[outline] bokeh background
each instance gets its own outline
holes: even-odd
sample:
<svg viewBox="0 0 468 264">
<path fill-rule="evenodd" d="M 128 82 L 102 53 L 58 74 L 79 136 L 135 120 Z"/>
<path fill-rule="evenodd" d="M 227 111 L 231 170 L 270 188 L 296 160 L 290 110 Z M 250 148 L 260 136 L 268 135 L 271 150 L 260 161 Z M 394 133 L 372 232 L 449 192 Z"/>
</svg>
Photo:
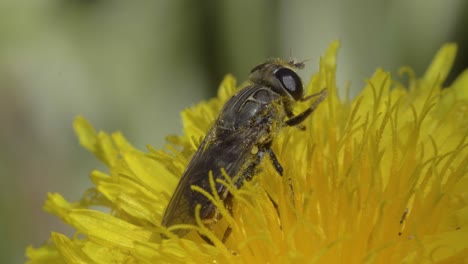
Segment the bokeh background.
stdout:
<svg viewBox="0 0 468 264">
<path fill-rule="evenodd" d="M 72 129 L 72 122 L 77 115 L 83 115 L 99 129 L 110 131 L 120 130 L 133 144 L 142 149 L 148 144 L 158 148 L 163 147 L 165 135 L 181 133 L 180 111 L 215 94 L 218 84 L 226 73 L 232 73 L 241 81 L 245 80 L 250 69 L 270 57 L 309 59 L 306 69 L 301 74 L 306 80 L 317 67 L 319 58 L 332 40 L 341 39 L 341 47 L 338 64 L 338 83 L 342 88 L 349 84 L 354 95 L 378 66 L 396 74 L 399 66 L 408 65 L 414 68 L 417 74 L 423 74 L 433 55 L 444 42 L 455 41 L 459 43 L 459 54 L 452 78 L 468 65 L 467 31 L 468 19 L 468 2 L 463 0 L 414 0 L 378 1 L 374 0 L 336 1 L 244 0 L 232 1 L 156 0 L 152 1 L 100 0 L 0 0 L 0 187 L 0 263 L 21 263 L 25 261 L 24 250 L 27 245 L 38 246 L 49 237 L 51 230 L 72 234 L 72 230 L 41 209 L 48 192 L 60 192 L 69 200 L 78 200 L 83 191 L 91 186 L 88 175 L 91 170 L 102 167 L 89 152 L 80 147 Z"/>
</svg>

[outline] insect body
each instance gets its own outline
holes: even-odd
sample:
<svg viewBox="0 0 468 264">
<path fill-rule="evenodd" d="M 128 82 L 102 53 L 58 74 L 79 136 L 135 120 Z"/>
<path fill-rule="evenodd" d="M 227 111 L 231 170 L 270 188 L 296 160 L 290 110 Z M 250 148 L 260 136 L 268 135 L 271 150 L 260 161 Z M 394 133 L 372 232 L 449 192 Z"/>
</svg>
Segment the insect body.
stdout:
<svg viewBox="0 0 468 264">
<path fill-rule="evenodd" d="M 326 96 L 326 89 L 318 94 L 319 98 L 306 110 L 295 117 L 291 108 L 295 102 L 308 100 L 314 96 L 303 97 L 303 86 L 300 78 L 294 71 L 303 67 L 302 63 L 287 62 L 280 60 L 273 60 L 257 66 L 252 69 L 249 78 L 250 84 L 239 91 L 227 101 L 216 121 L 209 131 L 183 174 L 167 207 L 162 220 L 162 225 L 167 227 L 177 224 L 196 224 L 195 217 L 195 208 L 197 204 L 201 204 L 200 217 L 205 225 L 212 229 L 221 216 L 219 211 L 213 203 L 204 195 L 199 192 L 192 190 L 191 186 L 195 185 L 208 192 L 212 192 L 208 174 L 212 173 L 214 179 L 223 178 L 222 169 L 231 177 L 236 188 L 240 188 L 245 180 L 249 180 L 257 173 L 259 164 L 267 153 L 279 174 L 282 175 L 283 170 L 271 148 L 272 141 L 283 126 L 297 126 L 313 112 L 318 105 Z M 229 209 L 232 197 L 226 186 L 216 181 L 215 190 Z M 186 234 L 188 230 L 177 229 L 173 232 L 180 237 Z"/>
</svg>

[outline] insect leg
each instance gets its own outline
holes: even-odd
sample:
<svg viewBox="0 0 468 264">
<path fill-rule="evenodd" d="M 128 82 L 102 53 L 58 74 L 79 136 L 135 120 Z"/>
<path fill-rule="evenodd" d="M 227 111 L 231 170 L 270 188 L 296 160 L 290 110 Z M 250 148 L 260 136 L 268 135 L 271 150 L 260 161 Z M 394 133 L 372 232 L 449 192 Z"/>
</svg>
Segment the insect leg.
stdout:
<svg viewBox="0 0 468 264">
<path fill-rule="evenodd" d="M 307 97 L 306 96 L 307 100 L 313 97 L 310 96 L 315 96 L 320 95 L 320 97 L 307 109 L 301 113 L 289 119 L 284 123 L 289 126 L 295 126 L 303 122 L 317 107 L 325 98 L 327 95 L 327 90 L 325 89 L 318 94 L 315 94 Z"/>
<path fill-rule="evenodd" d="M 323 92 L 324 94 L 325 89 L 317 93 L 306 96 L 300 99 L 301 102 L 307 101 L 315 97 L 322 95 Z"/>
<path fill-rule="evenodd" d="M 276 156 L 272 150 L 273 149 L 269 148 L 266 150 L 269 155 L 274 166 L 276 170 L 280 176 L 283 176 L 283 168 L 279 162 Z"/>
<path fill-rule="evenodd" d="M 226 241 L 229 237 L 232 231 L 232 230 L 231 226 L 228 226 L 225 231 L 222 239 L 222 243 L 225 243 Z"/>
<path fill-rule="evenodd" d="M 233 197 L 231 193 L 228 193 L 228 194 L 225 200 L 225 206 L 228 212 L 231 216 L 233 216 L 232 199 Z M 229 224 L 224 233 L 221 241 L 224 243 L 226 242 L 226 241 L 229 237 L 232 231 L 232 229 L 230 225 Z"/>
<path fill-rule="evenodd" d="M 294 113 L 293 113 L 291 108 L 290 107 L 286 107 L 284 108 L 286 113 L 286 114 L 288 118 L 290 118 L 294 117 Z M 307 128 L 301 124 L 298 124 L 296 127 L 300 128 L 299 129 L 304 131 Z"/>
<path fill-rule="evenodd" d="M 276 170 L 280 176 L 283 176 L 283 169 L 276 156 L 271 148 L 267 148 L 266 150 L 269 155 L 274 166 Z M 291 178 L 288 177 L 288 183 L 291 193 L 293 199 L 294 196 L 294 191 Z"/>
<path fill-rule="evenodd" d="M 279 218 L 280 218 L 279 206 L 278 205 L 273 199 L 269 193 L 265 191 L 265 192 L 267 195 L 269 199 L 273 205 L 276 211 Z M 280 228 L 282 228 L 281 225 L 281 221 L 280 224 Z"/>
<path fill-rule="evenodd" d="M 207 237 L 201 234 L 199 234 L 202 239 L 208 244 L 212 246 L 214 246 L 214 243 Z"/>
<path fill-rule="evenodd" d="M 214 208 L 213 211 L 212 216 L 208 219 L 203 219 L 205 220 L 204 224 L 208 229 L 213 230 L 218 221 L 223 217 L 220 210 L 218 208 Z M 223 202 L 224 202 L 224 206 L 228 212 L 231 216 L 233 215 L 232 202 L 232 198 L 233 198 L 232 194 L 228 192 Z M 229 224 L 224 232 L 222 239 L 222 243 L 225 243 L 232 231 L 232 229 L 230 225 Z M 213 241 L 211 240 L 207 237 L 199 233 L 200 237 L 206 242 L 211 245 L 214 245 Z"/>
<path fill-rule="evenodd" d="M 215 207 L 215 214 L 216 216 L 212 219 L 209 220 L 213 223 L 208 223 L 204 225 L 208 228 L 208 229 L 213 230 L 215 225 L 222 217 L 219 210 Z M 225 201 L 225 207 L 230 215 L 232 216 L 233 215 L 232 204 L 232 195 L 228 194 L 227 198 L 226 196 L 227 201 Z M 232 231 L 232 229 L 230 225 L 228 225 L 224 233 L 221 241 L 222 241 L 223 244 L 228 238 Z M 210 245 L 214 246 L 214 242 L 207 237 L 199 233 L 200 237 L 206 242 Z"/>
</svg>

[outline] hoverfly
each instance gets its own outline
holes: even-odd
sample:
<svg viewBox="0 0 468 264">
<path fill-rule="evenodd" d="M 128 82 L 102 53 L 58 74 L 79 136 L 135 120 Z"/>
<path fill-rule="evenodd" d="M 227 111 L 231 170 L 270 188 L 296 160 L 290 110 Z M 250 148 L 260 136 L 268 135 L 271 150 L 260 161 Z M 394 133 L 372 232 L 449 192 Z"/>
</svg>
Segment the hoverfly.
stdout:
<svg viewBox="0 0 468 264">
<path fill-rule="evenodd" d="M 249 84 L 234 95 L 226 102 L 219 115 L 186 168 L 165 211 L 162 221 L 162 226 L 168 227 L 177 224 L 191 224 L 196 225 L 195 214 L 195 206 L 201 204 L 200 218 L 207 227 L 212 230 L 221 216 L 220 212 L 208 198 L 199 192 L 192 190 L 191 186 L 195 185 L 208 192 L 212 192 L 209 180 L 210 171 L 215 179 L 224 178 L 222 168 L 231 178 L 236 188 L 240 188 L 245 181 L 249 181 L 258 171 L 258 166 L 267 153 L 278 173 L 282 176 L 283 169 L 271 148 L 272 142 L 277 134 L 283 127 L 300 125 L 316 108 L 325 98 L 327 94 L 326 88 L 316 95 L 303 97 L 303 83 L 295 71 L 304 67 L 304 63 L 288 62 L 277 59 L 258 65 L 251 70 L 249 77 Z M 231 206 L 232 196 L 225 185 L 215 181 L 215 190 L 223 201 L 228 210 Z M 292 108 L 295 102 L 308 100 L 316 96 L 319 97 L 310 107 L 298 115 L 294 115 Z M 182 237 L 190 231 L 179 229 L 174 231 L 177 236 Z"/>
</svg>

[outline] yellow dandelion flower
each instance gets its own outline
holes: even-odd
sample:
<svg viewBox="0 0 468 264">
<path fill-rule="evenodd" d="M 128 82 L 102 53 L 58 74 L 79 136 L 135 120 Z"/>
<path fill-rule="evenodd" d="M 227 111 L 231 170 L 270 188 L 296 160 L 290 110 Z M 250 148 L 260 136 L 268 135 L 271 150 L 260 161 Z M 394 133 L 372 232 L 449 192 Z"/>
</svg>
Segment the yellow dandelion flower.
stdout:
<svg viewBox="0 0 468 264">
<path fill-rule="evenodd" d="M 468 71 L 463 72 L 449 88 L 442 85 L 454 61 L 456 50 L 454 43 L 443 46 L 422 78 L 417 78 L 410 68 L 403 68 L 400 73 L 409 75 L 408 87 L 393 80 L 390 74 L 379 69 L 355 99 L 346 101 L 337 97 L 335 76 L 338 42 L 334 42 L 321 60 L 319 72 L 312 77 L 306 89 L 308 95 L 327 86 L 328 96 L 315 112 L 304 123 L 306 130 L 285 127 L 274 141 L 273 148 L 284 169 L 284 176 L 280 178 L 270 162 L 261 162 L 262 171 L 238 191 L 226 181 L 234 197 L 232 217 L 226 214 L 219 226 L 231 225 L 232 233 L 223 244 L 221 240 L 223 228 L 208 229 L 202 225 L 191 227 L 212 240 L 214 245 L 207 244 L 194 231 L 181 239 L 160 225 L 165 208 L 180 177 L 203 137 L 225 102 L 237 90 L 234 78 L 228 75 L 221 84 L 217 98 L 202 103 L 183 112 L 184 136 L 169 136 L 166 150 L 156 150 L 150 147 L 144 152 L 136 149 L 119 133 L 98 132 L 81 116 L 73 123 L 81 144 L 108 166 L 109 172 L 92 171 L 91 179 L 95 187 L 85 192 L 81 200 L 74 203 L 66 201 L 60 194 L 50 193 L 43 209 L 57 216 L 76 229 L 76 235 L 70 238 L 54 232 L 42 248 L 27 248 L 28 263 L 306 263 L 466 263 L 468 256 Z M 215 204 L 222 209 L 223 203 L 215 195 Z M 294 197 L 291 196 L 288 180 L 293 184 Z M 307 104 L 297 104 L 296 111 L 304 109 Z M 166 234 L 169 238 L 162 240 L 160 233 Z"/>
</svg>

